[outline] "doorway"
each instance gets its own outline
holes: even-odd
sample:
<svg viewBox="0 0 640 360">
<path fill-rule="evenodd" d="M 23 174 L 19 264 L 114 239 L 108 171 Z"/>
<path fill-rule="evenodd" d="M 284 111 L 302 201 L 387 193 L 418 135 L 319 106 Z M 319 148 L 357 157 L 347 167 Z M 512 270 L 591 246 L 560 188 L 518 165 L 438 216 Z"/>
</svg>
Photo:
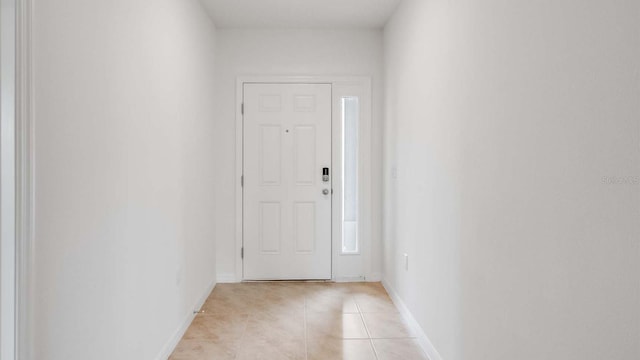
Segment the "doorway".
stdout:
<svg viewBox="0 0 640 360">
<path fill-rule="evenodd" d="M 239 76 L 236 82 L 236 147 L 235 236 L 236 251 L 234 277 L 221 282 L 230 282 L 252 280 L 293 280 L 380 281 L 374 257 L 378 247 L 372 239 L 372 141 L 372 87 L 370 78 L 353 76 Z M 298 124 L 293 120 L 281 120 L 288 117 L 305 120 Z M 275 147 L 275 150 L 260 151 L 261 146 Z M 308 198 L 300 197 L 302 189 L 308 192 Z M 279 191 L 280 200 L 272 200 L 274 195 Z M 293 126 L 298 126 L 297 134 L 292 132 Z M 328 181 L 324 182 L 325 170 L 328 174 Z M 285 251 L 295 260 L 287 259 Z M 273 166 L 259 167 L 269 162 Z"/>
</svg>

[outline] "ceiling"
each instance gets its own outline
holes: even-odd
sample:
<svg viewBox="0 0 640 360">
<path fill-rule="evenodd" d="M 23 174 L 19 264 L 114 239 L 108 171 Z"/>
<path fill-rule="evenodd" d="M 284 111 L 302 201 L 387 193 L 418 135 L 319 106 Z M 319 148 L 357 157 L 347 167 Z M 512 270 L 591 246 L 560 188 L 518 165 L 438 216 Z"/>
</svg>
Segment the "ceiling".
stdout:
<svg viewBox="0 0 640 360">
<path fill-rule="evenodd" d="M 401 0 L 202 0 L 218 28 L 382 28 Z"/>
</svg>

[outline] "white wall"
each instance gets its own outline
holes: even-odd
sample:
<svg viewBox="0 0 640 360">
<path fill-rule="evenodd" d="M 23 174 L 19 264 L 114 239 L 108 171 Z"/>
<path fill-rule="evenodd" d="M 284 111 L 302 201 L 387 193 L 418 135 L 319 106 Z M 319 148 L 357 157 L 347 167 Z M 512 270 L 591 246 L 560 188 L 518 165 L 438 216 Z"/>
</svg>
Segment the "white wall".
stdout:
<svg viewBox="0 0 640 360">
<path fill-rule="evenodd" d="M 235 150 L 236 80 L 238 76 L 249 75 L 356 75 L 371 76 L 373 85 L 373 119 L 372 130 L 373 136 L 372 153 L 373 163 L 372 174 L 381 174 L 382 78 L 382 32 L 378 30 L 265 30 L 219 29 L 217 34 L 216 97 L 219 119 L 217 126 L 217 143 L 219 188 L 216 196 L 218 203 L 216 216 L 217 260 L 217 273 L 221 279 L 232 281 L 235 276 L 236 261 L 240 260 L 235 246 Z M 381 272 L 381 242 L 380 238 L 381 196 L 377 195 L 372 199 L 373 209 L 373 250 L 372 273 Z M 374 194 L 380 194 L 381 184 L 380 176 L 374 176 L 372 186 Z"/>
<path fill-rule="evenodd" d="M 442 356 L 446 360 L 521 360 L 546 359 L 569 360 L 609 359 L 628 360 L 640 358 L 640 220 L 640 3 L 632 0 L 595 1 L 483 1 L 405 0 L 385 30 L 386 101 L 385 148 L 385 277 L 397 291 Z M 409 270 L 405 272 L 402 253 L 409 253 Z"/>
<path fill-rule="evenodd" d="M 39 360 L 56 359 L 155 359 L 215 281 L 214 198 L 216 174 L 213 145 L 215 112 L 213 101 L 214 26 L 196 0 L 122 0 L 100 1 L 66 0 L 35 0 L 34 4 L 35 154 L 35 297 L 34 358 Z"/>
</svg>

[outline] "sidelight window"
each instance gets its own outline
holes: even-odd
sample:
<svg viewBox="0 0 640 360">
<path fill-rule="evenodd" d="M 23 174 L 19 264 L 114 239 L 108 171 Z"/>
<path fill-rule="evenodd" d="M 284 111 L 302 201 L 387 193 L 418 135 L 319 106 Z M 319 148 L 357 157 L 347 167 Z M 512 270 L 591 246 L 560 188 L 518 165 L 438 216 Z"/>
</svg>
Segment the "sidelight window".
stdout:
<svg viewBox="0 0 640 360">
<path fill-rule="evenodd" d="M 342 162 L 343 166 L 342 173 L 342 186 L 343 190 L 342 203 L 342 253 L 347 254 L 359 254 L 358 223 L 358 140 L 359 116 L 360 116 L 359 97 L 342 97 Z"/>
</svg>

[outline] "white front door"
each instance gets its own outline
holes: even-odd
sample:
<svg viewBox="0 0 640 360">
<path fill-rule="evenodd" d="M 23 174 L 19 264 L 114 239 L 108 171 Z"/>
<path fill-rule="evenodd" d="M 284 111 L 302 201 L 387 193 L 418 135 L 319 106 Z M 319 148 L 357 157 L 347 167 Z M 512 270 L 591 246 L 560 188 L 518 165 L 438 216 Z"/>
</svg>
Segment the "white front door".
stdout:
<svg viewBox="0 0 640 360">
<path fill-rule="evenodd" d="M 243 276 L 245 280 L 331 279 L 331 207 L 332 195 L 331 175 L 323 179 L 323 172 L 331 171 L 331 84 L 243 84 L 244 115 L 243 206 L 243 245 L 244 249 Z"/>
</svg>

